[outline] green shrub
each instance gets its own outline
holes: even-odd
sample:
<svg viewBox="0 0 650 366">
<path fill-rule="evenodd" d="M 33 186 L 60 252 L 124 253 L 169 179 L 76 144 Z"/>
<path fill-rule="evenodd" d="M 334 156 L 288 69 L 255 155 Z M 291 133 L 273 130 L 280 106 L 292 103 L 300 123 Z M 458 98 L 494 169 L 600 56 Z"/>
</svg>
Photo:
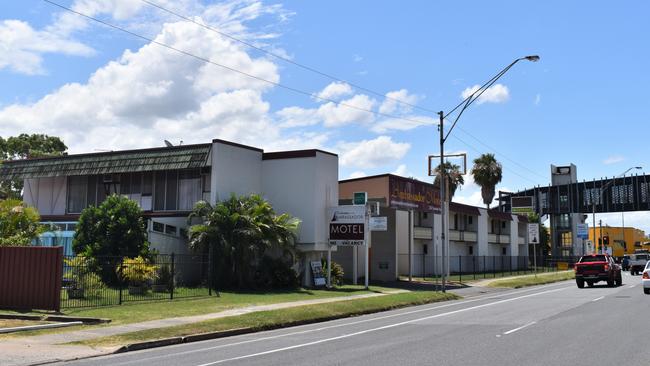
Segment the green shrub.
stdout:
<svg viewBox="0 0 650 366">
<path fill-rule="evenodd" d="M 82 289 L 84 292 L 84 297 L 95 297 L 100 296 L 102 292 L 106 289 L 106 286 L 101 279 L 101 277 L 92 271 L 93 264 L 91 259 L 81 256 L 75 256 L 77 257 L 65 259 L 64 262 L 66 267 L 64 275 L 64 279 L 70 282 L 68 287 L 74 289 Z"/>
<path fill-rule="evenodd" d="M 122 280 L 127 281 L 129 285 L 137 287 L 147 285 L 158 277 L 158 267 L 149 263 L 146 259 L 141 256 L 137 257 L 124 259 L 123 263 L 119 265 L 116 270 L 118 275 Z"/>
<path fill-rule="evenodd" d="M 286 259 L 280 258 L 273 258 L 269 256 L 264 256 L 258 265 L 255 275 L 255 283 L 256 287 L 265 289 L 272 288 L 293 288 L 299 286 L 299 276 Z"/>
<path fill-rule="evenodd" d="M 331 281 L 333 286 L 339 286 L 343 284 L 344 275 L 344 271 L 342 266 L 336 262 L 332 261 L 331 277 Z M 325 276 L 327 279 L 327 260 L 322 258 L 322 265 Z"/>
</svg>

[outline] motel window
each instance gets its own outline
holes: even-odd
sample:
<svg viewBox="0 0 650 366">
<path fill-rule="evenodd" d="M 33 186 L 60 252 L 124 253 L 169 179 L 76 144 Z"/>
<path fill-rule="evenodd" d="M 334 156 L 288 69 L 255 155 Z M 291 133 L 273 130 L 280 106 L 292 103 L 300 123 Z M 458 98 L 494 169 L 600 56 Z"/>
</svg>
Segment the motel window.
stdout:
<svg viewBox="0 0 650 366">
<path fill-rule="evenodd" d="M 155 188 L 154 201 L 154 210 L 161 211 L 165 210 L 165 197 L 166 189 L 165 184 L 166 176 L 166 172 L 160 171 L 155 173 L 155 183 L 154 190 Z"/>
<path fill-rule="evenodd" d="M 175 235 L 177 234 L 177 230 L 176 226 L 170 225 L 165 225 L 165 232 L 166 234 Z"/>
<path fill-rule="evenodd" d="M 87 186 L 88 182 L 86 176 L 69 176 L 68 179 L 68 194 L 67 211 L 70 213 L 79 213 L 86 207 L 87 191 Z"/>
<path fill-rule="evenodd" d="M 194 204 L 202 199 L 201 176 L 199 170 L 186 170 L 179 173 L 178 190 L 178 199 L 179 203 L 178 208 L 180 210 L 192 210 Z"/>
<path fill-rule="evenodd" d="M 153 221 L 152 230 L 156 232 L 164 232 L 165 230 L 164 226 L 166 226 L 162 223 Z"/>
<path fill-rule="evenodd" d="M 458 214 L 454 214 L 454 222 L 453 227 L 454 225 L 454 230 L 458 230 Z"/>
<path fill-rule="evenodd" d="M 470 246 L 468 247 L 469 255 L 473 255 L 474 254 L 473 251 L 473 246 Z"/>
<path fill-rule="evenodd" d="M 133 173 L 131 174 L 130 187 L 130 193 L 133 194 L 141 194 L 142 180 L 142 174 L 140 173 Z"/>
<path fill-rule="evenodd" d="M 473 218 L 472 216 L 468 216 L 468 224 L 471 225 L 473 224 Z"/>
<path fill-rule="evenodd" d="M 177 204 L 177 199 L 178 177 L 178 171 L 168 171 L 166 177 L 166 199 L 165 210 L 176 210 Z"/>
<path fill-rule="evenodd" d="M 142 195 L 145 196 L 151 196 L 153 192 L 153 173 L 151 172 L 146 172 L 142 174 Z"/>
<path fill-rule="evenodd" d="M 120 194 L 125 194 L 127 195 L 131 193 L 131 174 L 129 173 L 125 173 L 120 175 Z"/>
</svg>

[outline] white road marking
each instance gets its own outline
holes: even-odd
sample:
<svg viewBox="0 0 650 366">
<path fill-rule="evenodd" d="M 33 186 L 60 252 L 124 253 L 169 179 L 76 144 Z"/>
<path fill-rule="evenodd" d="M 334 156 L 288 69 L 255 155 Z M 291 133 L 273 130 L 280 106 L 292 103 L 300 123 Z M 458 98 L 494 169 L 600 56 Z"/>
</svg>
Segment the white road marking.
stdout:
<svg viewBox="0 0 650 366">
<path fill-rule="evenodd" d="M 456 314 L 486 307 L 505 303 L 526 298 L 568 289 L 573 287 L 564 287 L 566 288 L 555 289 L 498 301 L 494 302 L 448 312 L 405 321 L 365 330 L 310 342 L 295 345 L 251 354 L 235 357 L 197 365 L 198 366 L 209 366 L 223 363 L 233 361 L 251 358 L 280 352 L 300 348 L 302 348 L 327 342 L 348 338 L 373 332 L 397 327 L 417 322 Z"/>
<path fill-rule="evenodd" d="M 513 329 L 503 333 L 504 335 L 508 335 L 520 330 L 521 330 L 534 324 L 536 324 L 536 322 L 534 321 L 520 327 Z"/>
<path fill-rule="evenodd" d="M 633 288 L 637 286 L 635 285 L 632 285 L 628 286 L 628 288 Z"/>
<path fill-rule="evenodd" d="M 113 366 L 140 363 L 146 360 L 151 360 L 160 359 L 212 350 L 245 344 L 309 333 L 318 332 L 325 330 L 354 325 L 380 320 L 429 311 L 485 300 L 489 300 L 504 295 L 514 295 L 539 290 L 541 287 L 533 288 L 505 293 L 495 293 L 482 296 L 467 300 L 429 307 L 422 309 L 408 311 L 382 316 L 374 317 L 366 319 L 321 327 L 305 330 L 263 337 L 225 344 L 191 350 L 141 359 L 114 363 Z M 550 284 L 541 288 L 555 287 L 560 284 Z M 170 347 L 179 347 L 188 345 L 186 344 L 175 345 Z M 154 351 L 157 349 L 151 349 L 146 351 Z M 277 330 L 282 332 L 282 329 Z"/>
<path fill-rule="evenodd" d="M 605 296 L 602 296 L 598 298 L 592 300 L 592 302 L 595 302 L 601 300 L 605 298 Z"/>
</svg>

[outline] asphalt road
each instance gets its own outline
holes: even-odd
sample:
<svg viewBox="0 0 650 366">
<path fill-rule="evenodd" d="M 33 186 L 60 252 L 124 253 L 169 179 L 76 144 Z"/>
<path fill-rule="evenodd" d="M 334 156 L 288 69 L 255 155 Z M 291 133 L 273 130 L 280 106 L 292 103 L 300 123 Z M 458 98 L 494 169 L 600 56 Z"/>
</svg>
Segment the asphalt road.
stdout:
<svg viewBox="0 0 650 366">
<path fill-rule="evenodd" d="M 629 365 L 650 365 L 650 348 L 647 341 L 650 331 L 650 296 L 643 294 L 639 276 L 631 277 L 625 272 L 623 287 L 609 288 L 602 285 L 591 288 L 578 289 L 573 281 L 532 288 L 508 291 L 452 302 L 415 307 L 365 316 L 217 340 L 193 343 L 70 362 L 69 365 L 153 365 L 157 366 L 176 365 L 200 366 L 219 365 L 485 365 L 554 365 L 589 366 L 619 363 Z"/>
</svg>

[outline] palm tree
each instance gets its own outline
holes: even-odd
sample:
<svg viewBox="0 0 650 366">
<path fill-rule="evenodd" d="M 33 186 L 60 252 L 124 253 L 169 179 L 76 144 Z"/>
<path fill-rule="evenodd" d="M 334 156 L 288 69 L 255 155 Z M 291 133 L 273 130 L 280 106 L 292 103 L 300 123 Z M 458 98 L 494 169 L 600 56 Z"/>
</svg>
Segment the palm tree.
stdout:
<svg viewBox="0 0 650 366">
<path fill-rule="evenodd" d="M 447 198 L 450 203 L 457 189 L 464 184 L 464 179 L 460 170 L 460 166 L 448 162 L 443 163 L 444 170 L 443 171 L 447 178 L 449 190 L 447 193 Z M 434 185 L 439 187 L 440 183 L 440 174 L 439 176 L 440 169 L 440 165 L 435 169 L 436 177 L 434 181 Z"/>
<path fill-rule="evenodd" d="M 229 199 L 219 203 L 214 207 L 203 201 L 197 203 L 188 218 L 188 222 L 191 226 L 189 232 L 189 245 L 191 249 L 196 250 L 210 251 L 218 273 L 213 274 L 223 285 L 236 285 L 240 288 L 248 284 L 254 272 L 254 268 L 263 256 L 272 252 L 279 252 L 283 255 L 296 252 L 295 243 L 300 220 L 287 214 L 276 215 L 270 203 L 258 195 L 244 196 L 239 197 L 232 195 Z"/>
<path fill-rule="evenodd" d="M 495 158 L 494 154 L 487 154 L 483 154 L 474 160 L 474 165 L 471 171 L 475 181 L 481 188 L 481 194 L 484 202 L 487 206 L 488 210 L 495 195 L 495 186 L 502 181 L 502 165 Z"/>
</svg>

